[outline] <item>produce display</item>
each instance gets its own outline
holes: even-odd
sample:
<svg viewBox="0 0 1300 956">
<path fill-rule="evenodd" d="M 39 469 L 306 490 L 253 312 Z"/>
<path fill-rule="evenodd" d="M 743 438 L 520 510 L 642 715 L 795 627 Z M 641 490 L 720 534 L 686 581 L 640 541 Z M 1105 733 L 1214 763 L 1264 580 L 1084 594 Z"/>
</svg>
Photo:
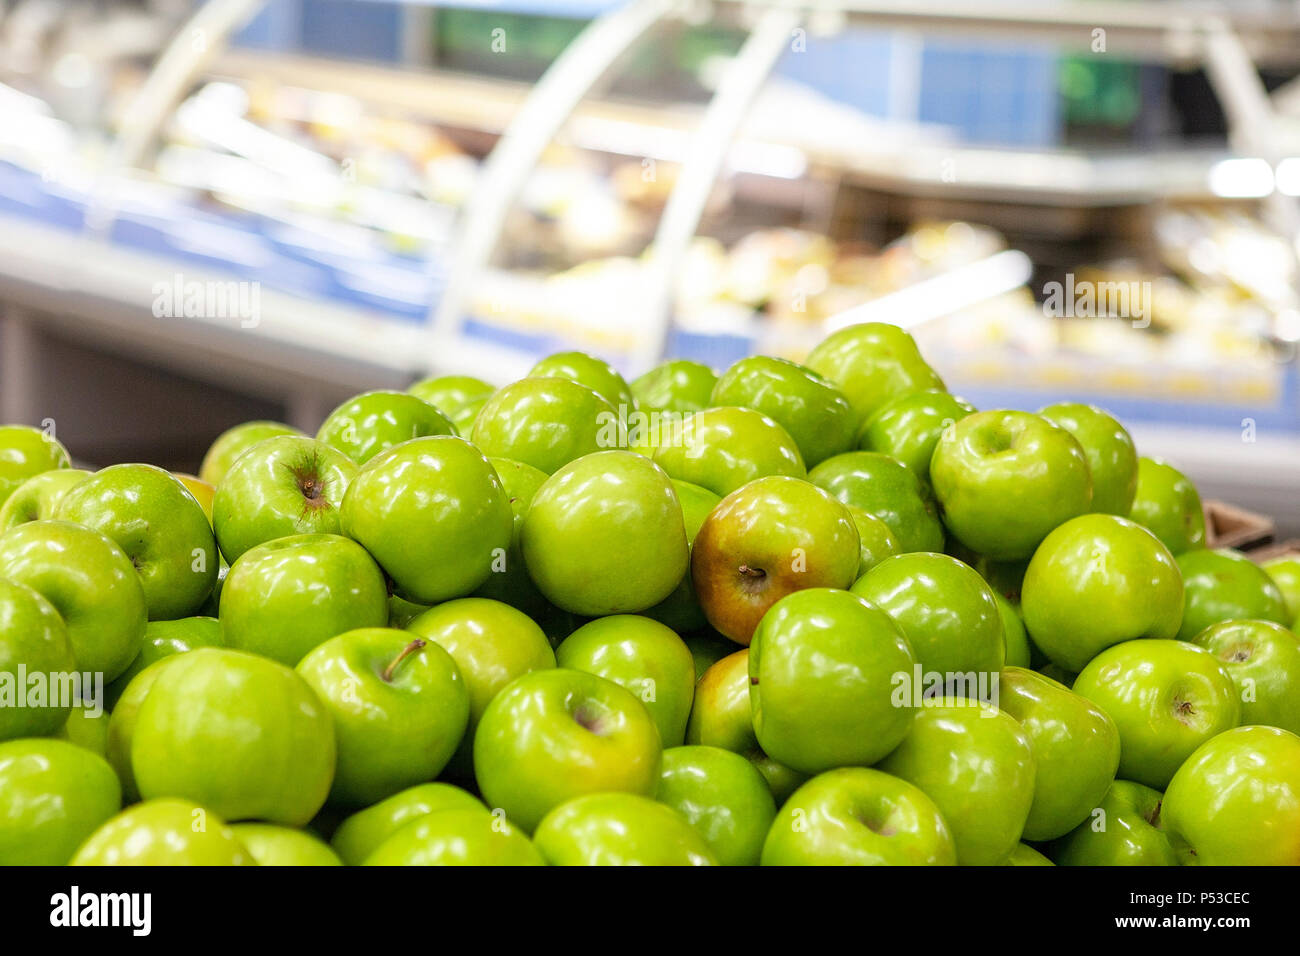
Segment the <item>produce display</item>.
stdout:
<svg viewBox="0 0 1300 956">
<path fill-rule="evenodd" d="M 1300 865 L 1300 563 L 1291 555 L 1258 564 L 1236 551 L 1208 550 L 1200 494 L 1174 464 L 1145 458 L 1122 425 L 1099 407 L 1065 403 L 1030 412 L 973 406 L 948 391 L 909 334 L 892 325 L 860 324 L 832 334 L 802 362 L 752 356 L 721 372 L 677 359 L 630 382 L 595 355 L 558 353 L 504 388 L 458 375 L 353 397 L 330 414 L 313 437 L 276 422 L 245 422 L 217 437 L 195 477 L 136 462 L 78 471 L 54 433 L 18 425 L 0 427 L 0 865 Z"/>
</svg>

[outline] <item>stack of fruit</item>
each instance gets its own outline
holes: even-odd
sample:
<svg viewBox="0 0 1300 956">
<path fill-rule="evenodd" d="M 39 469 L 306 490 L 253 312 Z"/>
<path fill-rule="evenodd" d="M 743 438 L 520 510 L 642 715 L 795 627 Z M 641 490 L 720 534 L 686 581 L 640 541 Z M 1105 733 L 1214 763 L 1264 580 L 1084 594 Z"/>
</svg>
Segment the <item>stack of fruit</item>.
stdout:
<svg viewBox="0 0 1300 956">
<path fill-rule="evenodd" d="M 196 478 L 138 463 L 78 472 L 53 436 L 16 425 L 0 432 L 0 863 L 91 864 L 1300 864 L 1300 561 L 1262 568 L 1236 553 L 1206 550 L 1198 491 L 1170 465 L 1138 457 L 1128 433 L 1106 413 L 1082 404 L 980 412 L 947 391 L 906 334 L 893 326 L 859 325 L 835 333 L 799 364 L 757 356 L 718 375 L 699 365 L 671 361 L 629 384 L 604 361 L 577 352 L 552 356 L 503 389 L 458 376 L 356 397 L 332 412 L 314 438 L 268 421 L 239 425 L 217 439 Z"/>
</svg>

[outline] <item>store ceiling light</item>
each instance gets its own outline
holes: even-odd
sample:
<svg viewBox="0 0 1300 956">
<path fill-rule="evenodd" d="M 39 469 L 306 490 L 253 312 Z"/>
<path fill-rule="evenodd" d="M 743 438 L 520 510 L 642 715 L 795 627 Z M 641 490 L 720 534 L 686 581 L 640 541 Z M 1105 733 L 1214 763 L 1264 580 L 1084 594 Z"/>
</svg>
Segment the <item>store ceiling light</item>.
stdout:
<svg viewBox="0 0 1300 956">
<path fill-rule="evenodd" d="M 1219 161 L 1211 168 L 1208 175 L 1208 187 L 1214 195 L 1224 198 L 1261 198 L 1272 194 L 1275 186 L 1273 169 L 1267 161 L 1259 158 L 1237 158 Z"/>
<path fill-rule="evenodd" d="M 1300 157 L 1289 157 L 1284 159 L 1278 164 L 1275 175 L 1276 190 L 1288 196 L 1300 196 Z"/>
</svg>

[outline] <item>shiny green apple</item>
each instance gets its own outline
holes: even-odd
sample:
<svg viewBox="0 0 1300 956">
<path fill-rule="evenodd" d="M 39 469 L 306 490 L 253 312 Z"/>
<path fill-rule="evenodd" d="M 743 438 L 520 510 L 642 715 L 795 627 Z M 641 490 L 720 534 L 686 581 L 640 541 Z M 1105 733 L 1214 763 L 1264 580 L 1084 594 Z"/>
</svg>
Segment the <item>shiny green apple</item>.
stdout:
<svg viewBox="0 0 1300 956">
<path fill-rule="evenodd" d="M 804 478 L 806 469 L 797 444 L 787 431 L 769 417 L 752 409 L 728 406 L 708 409 L 690 415 L 667 433 L 662 429 L 653 454 L 653 460 L 673 478 L 699 485 L 723 497 L 752 481 L 772 474 Z"/>
<path fill-rule="evenodd" d="M 68 719 L 70 705 L 58 691 L 61 675 L 70 675 L 76 671 L 76 661 L 66 626 L 53 605 L 37 591 L 20 583 L 0 578 L 0 741 L 26 737 L 40 737 L 55 733 Z M 39 700 L 33 699 L 33 677 L 41 691 Z"/>
<path fill-rule="evenodd" d="M 770 788 L 761 773 L 743 756 L 720 748 L 705 746 L 678 746 L 664 750 L 662 774 L 656 800 L 674 809 L 702 835 L 721 865 L 745 866 L 758 864 L 766 837 L 776 813 L 776 807 Z"/>
<path fill-rule="evenodd" d="M 1262 562 L 1262 566 L 1279 589 L 1287 608 L 1287 615 L 1293 623 L 1300 622 L 1300 555 L 1288 554 Z M 0 521 L 0 527 L 4 522 Z"/>
<path fill-rule="evenodd" d="M 486 401 L 474 423 L 472 441 L 485 455 L 523 462 L 549 474 L 580 457 L 602 450 L 620 447 L 623 422 L 614 406 L 591 389 L 565 378 L 526 378 L 502 388 Z"/>
<path fill-rule="evenodd" d="M 474 595 L 503 602 L 517 608 L 531 617 L 537 617 L 544 613 L 549 604 L 528 575 L 524 560 L 521 540 L 523 523 L 536 492 L 549 476 L 533 466 L 503 458 L 491 458 L 490 462 L 497 473 L 511 506 L 513 519 L 511 545 L 502 561 L 493 561 L 492 572 Z"/>
<path fill-rule="evenodd" d="M 49 470 L 71 468 L 71 463 L 67 450 L 50 434 L 38 428 L 21 425 L 0 425 L 0 506 L 4 505 L 12 493 L 28 479 Z"/>
<path fill-rule="evenodd" d="M 154 683 L 164 670 L 181 658 L 177 654 L 161 659 L 145 668 L 132 679 L 115 703 L 108 722 L 105 741 L 105 757 L 113 768 L 122 784 L 123 798 L 127 803 L 139 800 L 140 795 L 135 779 L 132 761 L 132 745 L 141 707 L 151 691 Z"/>
<path fill-rule="evenodd" d="M 380 844 L 363 862 L 369 866 L 545 866 L 545 861 L 526 834 L 502 815 L 481 809 L 448 809 L 411 819 Z"/>
<path fill-rule="evenodd" d="M 880 407 L 864 424 L 858 436 L 857 445 L 858 449 L 886 454 L 905 464 L 925 485 L 930 481 L 930 464 L 934 450 L 942 433 L 955 422 L 975 412 L 975 407 L 942 389 L 928 389 L 899 395 Z"/>
<path fill-rule="evenodd" d="M 809 473 L 808 480 L 826 490 L 843 503 L 859 508 L 885 522 L 896 537 L 902 552 L 943 550 L 944 532 L 933 501 L 920 481 L 906 466 L 885 454 L 857 451 L 827 459 Z"/>
<path fill-rule="evenodd" d="M 1209 651 L 1217 657 L 1236 685 L 1241 703 L 1241 723 L 1272 726 L 1300 734 L 1300 638 L 1292 631 L 1273 622 L 1256 620 L 1238 620 L 1215 623 L 1191 639 L 1192 643 Z"/>
<path fill-rule="evenodd" d="M 266 439 L 283 436 L 304 436 L 301 431 L 289 425 L 272 421 L 258 420 L 235 425 L 217 437 L 207 451 L 202 461 L 198 474 L 199 478 L 215 487 L 219 486 L 230 468 L 239 457 L 253 446 Z"/>
<path fill-rule="evenodd" d="M 923 359 L 913 338 L 899 327 L 884 323 L 859 323 L 837 331 L 818 344 L 807 357 L 805 364 L 837 385 L 848 399 L 855 413 L 855 430 L 889 400 L 899 395 L 922 390 L 945 388 L 941 378 Z"/>
<path fill-rule="evenodd" d="M 1178 866 L 1180 861 L 1161 825 L 1161 804 L 1163 796 L 1159 791 L 1133 781 L 1115 780 L 1097 807 L 1091 811 L 1088 818 L 1053 846 L 1052 857 L 1059 866 Z"/>
<path fill-rule="evenodd" d="M 1032 654 L 1031 645 L 1020 613 L 1012 603 L 1000 593 L 993 591 L 1003 625 L 1004 642 L 1006 650 L 1005 658 L 1007 666 L 1031 667 Z"/>
<path fill-rule="evenodd" d="M 66 865 L 81 844 L 102 824 L 119 812 L 122 792 L 116 774 L 103 758 L 65 741 L 54 739 L 22 739 L 0 742 L 0 866 L 59 866 Z"/>
<path fill-rule="evenodd" d="M 809 775 L 784 765 L 767 755 L 759 748 L 755 747 L 744 754 L 765 779 L 778 807 L 783 805 L 795 791 L 809 779 Z"/>
<path fill-rule="evenodd" d="M 714 865 L 718 862 L 708 842 L 683 816 L 670 807 L 634 793 L 594 793 L 572 798 L 552 809 L 537 827 L 534 843 L 550 866 L 695 866 Z"/>
<path fill-rule="evenodd" d="M 331 839 L 331 846 L 346 865 L 360 865 L 391 836 L 412 820 L 436 812 L 450 810 L 475 810 L 486 813 L 486 809 L 478 799 L 463 789 L 441 782 L 431 782 L 411 787 L 348 816 L 335 831 Z"/>
<path fill-rule="evenodd" d="M 1279 589 L 1265 570 L 1240 553 L 1229 549 L 1211 550 L 1197 549 L 1178 554 L 1177 561 L 1184 583 L 1184 607 L 1181 626 L 1176 635 L 1183 640 L 1190 640 L 1206 628 L 1222 621 L 1247 619 L 1270 621 L 1286 626 L 1291 623 L 1286 605 Z"/>
<path fill-rule="evenodd" d="M 640 409 L 646 412 L 662 412 L 693 413 L 710 407 L 712 392 L 718 377 L 712 369 L 700 363 L 683 359 L 674 359 L 657 366 L 632 381 L 630 387 Z"/>
<path fill-rule="evenodd" d="M 256 863 L 261 866 L 343 866 L 342 862 L 334 851 L 320 839 L 302 830 L 269 824 L 255 823 L 242 823 L 231 826 L 236 837 L 246 848 Z"/>
<path fill-rule="evenodd" d="M 216 618 L 204 616 L 196 616 L 172 620 L 151 621 L 147 624 L 141 650 L 128 668 L 106 688 L 106 706 L 112 709 L 134 676 L 151 664 L 168 656 L 189 651 L 199 647 L 222 647 L 227 645 L 220 621 Z"/>
<path fill-rule="evenodd" d="M 588 387 L 609 402 L 619 413 L 621 417 L 627 417 L 636 407 L 636 401 L 625 378 L 607 362 L 593 355 L 579 351 L 568 351 L 553 354 L 540 359 L 527 374 L 531 378 L 556 378 L 569 380 Z"/>
<path fill-rule="evenodd" d="M 164 797 L 131 806 L 102 825 L 78 850 L 70 863 L 79 866 L 234 866 L 257 865 L 252 855 L 235 834 L 233 828 L 216 814 L 188 800 Z"/>
<path fill-rule="evenodd" d="M 59 501 L 65 493 L 90 475 L 89 471 L 72 468 L 61 468 L 42 472 L 26 480 L 15 488 L 0 508 L 0 533 L 22 523 L 53 518 Z"/>
<path fill-rule="evenodd" d="M 1132 438 L 1127 431 L 1116 419 L 1100 408 L 1088 404 L 1064 402 L 1046 406 L 1037 413 L 1068 431 L 1077 439 L 1087 458 L 1093 487 L 1091 508 L 1093 512 L 1128 516 L 1134 501 L 1138 478 L 1138 458 Z"/>
<path fill-rule="evenodd" d="M 333 410 L 321 425 L 315 438 L 346 455 L 358 464 L 363 464 L 380 452 L 410 439 L 439 435 L 458 435 L 456 428 L 445 414 L 429 402 L 409 393 L 389 390 L 377 390 L 363 393 L 346 401 Z"/>
<path fill-rule="evenodd" d="M 856 576 L 860 577 L 888 557 L 903 553 L 902 545 L 887 524 L 880 519 L 853 505 L 845 505 L 851 516 L 858 531 L 860 546 L 859 563 Z"/>
<path fill-rule="evenodd" d="M 1204 547 L 1206 538 L 1206 523 L 1202 501 L 1195 485 L 1171 465 L 1158 459 L 1140 457 L 1135 497 L 1129 512 L 1130 518 L 1152 531 L 1175 556 L 1187 551 Z"/>
<path fill-rule="evenodd" d="M 496 391 L 496 387 L 475 377 L 459 375 L 445 375 L 422 380 L 410 386 L 407 392 L 438 408 L 455 425 L 458 434 L 465 436 L 469 434 L 476 416 L 483 403 Z"/>
<path fill-rule="evenodd" d="M 758 742 L 754 732 L 750 700 L 749 649 L 745 647 L 717 661 L 700 676 L 696 686 L 685 739 L 687 744 L 717 747 L 741 754 L 757 749 Z"/>
</svg>

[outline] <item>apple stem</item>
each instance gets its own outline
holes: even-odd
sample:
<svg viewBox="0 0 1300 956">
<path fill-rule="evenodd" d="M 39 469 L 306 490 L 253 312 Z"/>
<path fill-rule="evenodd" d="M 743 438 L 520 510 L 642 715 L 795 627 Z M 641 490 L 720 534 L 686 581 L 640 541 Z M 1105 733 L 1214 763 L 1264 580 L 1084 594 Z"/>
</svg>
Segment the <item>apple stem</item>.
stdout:
<svg viewBox="0 0 1300 956">
<path fill-rule="evenodd" d="M 414 653 L 423 648 L 427 643 L 424 639 L 416 638 L 409 643 L 386 668 L 382 674 L 383 681 L 391 682 L 398 666 L 409 656 Z"/>
<path fill-rule="evenodd" d="M 741 565 L 738 569 L 739 573 L 744 576 L 754 578 L 760 578 L 765 577 L 766 573 L 763 569 L 753 568 L 747 565 Z"/>
</svg>

